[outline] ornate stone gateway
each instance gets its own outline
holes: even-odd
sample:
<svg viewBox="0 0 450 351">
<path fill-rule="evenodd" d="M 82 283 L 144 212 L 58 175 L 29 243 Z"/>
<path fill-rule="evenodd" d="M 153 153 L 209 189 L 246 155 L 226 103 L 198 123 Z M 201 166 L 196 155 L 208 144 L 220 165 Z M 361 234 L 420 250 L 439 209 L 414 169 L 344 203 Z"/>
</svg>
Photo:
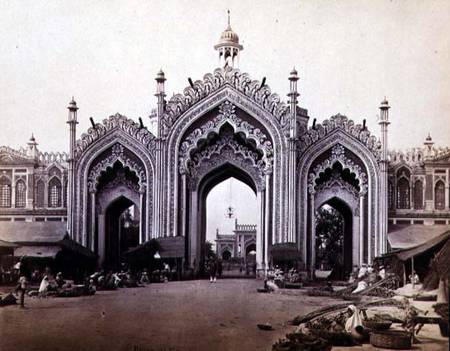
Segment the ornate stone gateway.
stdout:
<svg viewBox="0 0 450 351">
<path fill-rule="evenodd" d="M 287 247 L 292 248 L 290 265 L 313 272 L 315 267 L 315 211 L 326 203 L 336 208 L 346 217 L 346 268 L 370 261 L 374 256 L 386 251 L 387 207 L 381 199 L 386 198 L 386 170 L 387 154 L 378 141 L 370 134 L 365 126 L 355 124 L 340 114 L 320 124 L 308 125 L 308 112 L 298 106 L 297 73 L 294 69 L 289 76 L 290 87 L 288 104 L 282 102 L 279 96 L 271 92 L 264 79 L 260 83 L 234 67 L 241 49 L 237 35 L 228 27 L 217 47 L 221 55 L 227 56 L 223 67 L 195 82 L 189 79 L 190 86 L 166 102 L 164 72 L 157 74 L 157 109 L 152 117 L 156 124 L 155 136 L 146 129 L 143 122 L 137 123 L 118 114 L 94 125 L 76 142 L 77 107 L 74 101 L 69 105 L 69 121 L 71 137 L 69 168 L 68 228 L 72 237 L 99 254 L 101 264 L 120 260 L 120 234 L 113 220 L 131 205 L 137 214 L 139 229 L 137 243 L 143 243 L 155 237 L 168 246 L 172 240 L 177 249 L 169 248 L 171 257 L 180 257 L 184 262 L 182 267 L 199 271 L 204 261 L 203 245 L 206 235 L 206 197 L 212 188 L 229 177 L 235 177 L 249 186 L 256 194 L 258 206 L 257 211 L 256 260 L 258 269 L 263 270 L 270 266 L 276 248 Z M 387 101 L 382 111 L 387 118 Z"/>
</svg>

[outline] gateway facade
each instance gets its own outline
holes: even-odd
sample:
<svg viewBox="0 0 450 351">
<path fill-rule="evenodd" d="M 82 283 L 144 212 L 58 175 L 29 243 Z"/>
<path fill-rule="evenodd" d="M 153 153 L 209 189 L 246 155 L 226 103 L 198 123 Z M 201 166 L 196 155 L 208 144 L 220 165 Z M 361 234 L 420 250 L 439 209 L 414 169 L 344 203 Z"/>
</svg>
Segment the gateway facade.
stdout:
<svg viewBox="0 0 450 351">
<path fill-rule="evenodd" d="M 122 244 L 124 215 L 132 210 L 136 245 L 154 239 L 167 243 L 173 241 L 178 257 L 183 259 L 184 265 L 198 271 L 203 267 L 206 232 L 206 198 L 211 189 L 231 176 L 248 185 L 256 193 L 258 220 L 256 231 L 256 259 L 258 270 L 266 269 L 277 253 L 287 250 L 298 259 L 299 268 L 311 271 L 315 268 L 315 212 L 326 203 L 343 214 L 345 222 L 343 262 L 347 269 L 365 263 L 388 250 L 388 223 L 449 224 L 450 216 L 449 205 L 450 149 L 434 149 L 431 139 L 421 148 L 411 152 L 389 153 L 387 142 L 390 107 L 385 99 L 380 106 L 380 141 L 366 127 L 338 114 L 320 123 L 309 121 L 308 111 L 298 105 L 297 74 L 294 68 L 288 77 L 289 89 L 286 103 L 265 84 L 265 78 L 260 82 L 236 68 L 242 49 L 237 35 L 228 25 L 216 47 L 222 67 L 194 82 L 189 78 L 189 86 L 182 93 L 166 99 L 164 72 L 160 71 L 156 77 L 157 108 L 149 119 L 155 126 L 155 133 L 150 132 L 144 125 L 119 114 L 114 115 L 93 126 L 77 137 L 77 105 L 73 99 L 69 104 L 68 126 L 70 138 L 69 153 L 42 153 L 38 149 L 33 137 L 25 150 L 13 150 L 5 146 L 0 149 L 0 221 L 66 221 L 70 237 L 99 255 L 99 265 L 118 266 L 122 252 L 128 248 Z"/>
</svg>

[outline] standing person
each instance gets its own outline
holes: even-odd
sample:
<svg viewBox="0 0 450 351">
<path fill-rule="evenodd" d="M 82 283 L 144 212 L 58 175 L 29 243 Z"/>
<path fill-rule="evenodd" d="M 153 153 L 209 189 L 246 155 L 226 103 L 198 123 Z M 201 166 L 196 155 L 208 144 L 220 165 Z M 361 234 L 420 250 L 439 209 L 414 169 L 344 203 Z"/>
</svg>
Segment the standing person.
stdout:
<svg viewBox="0 0 450 351">
<path fill-rule="evenodd" d="M 210 281 L 210 283 L 214 283 L 216 282 L 217 264 L 215 260 L 216 259 L 211 258 L 211 259 L 209 262 Z"/>
<path fill-rule="evenodd" d="M 27 287 L 27 280 L 26 276 L 22 275 L 19 279 L 18 284 L 16 290 L 16 292 L 19 292 L 20 300 L 20 308 L 24 308 L 24 300 Z"/>
</svg>

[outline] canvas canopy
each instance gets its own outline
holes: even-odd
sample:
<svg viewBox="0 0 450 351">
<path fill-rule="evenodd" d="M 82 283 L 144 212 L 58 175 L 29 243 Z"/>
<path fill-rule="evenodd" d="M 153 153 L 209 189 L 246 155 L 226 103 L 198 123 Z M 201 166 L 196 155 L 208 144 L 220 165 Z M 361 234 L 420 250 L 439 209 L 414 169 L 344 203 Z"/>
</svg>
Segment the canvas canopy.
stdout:
<svg viewBox="0 0 450 351">
<path fill-rule="evenodd" d="M 28 257 L 39 258 L 55 258 L 57 254 L 57 253 L 61 251 L 61 247 L 57 246 L 42 246 L 38 245 L 40 246 L 25 246 L 15 249 L 15 256 L 20 257 L 24 256 Z"/>
<path fill-rule="evenodd" d="M 447 232 L 450 232 L 450 226 L 446 225 L 389 225 L 388 241 L 392 249 L 407 249 L 415 247 L 425 243 L 434 238 L 438 237 Z"/>
</svg>

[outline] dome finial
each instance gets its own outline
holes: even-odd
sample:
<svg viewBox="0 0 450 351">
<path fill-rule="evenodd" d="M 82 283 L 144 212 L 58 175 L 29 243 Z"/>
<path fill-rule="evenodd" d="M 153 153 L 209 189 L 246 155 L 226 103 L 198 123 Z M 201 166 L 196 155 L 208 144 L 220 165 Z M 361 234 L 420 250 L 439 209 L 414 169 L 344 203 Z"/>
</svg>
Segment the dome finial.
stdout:
<svg viewBox="0 0 450 351">
<path fill-rule="evenodd" d="M 228 24 L 227 28 L 223 31 L 220 38 L 219 43 L 214 46 L 215 50 L 219 51 L 219 65 L 224 68 L 229 67 L 234 68 L 238 66 L 239 56 L 239 52 L 243 50 L 243 46 L 239 44 L 239 36 L 231 28 L 230 11 L 228 8 L 227 13 L 227 20 Z"/>
</svg>

